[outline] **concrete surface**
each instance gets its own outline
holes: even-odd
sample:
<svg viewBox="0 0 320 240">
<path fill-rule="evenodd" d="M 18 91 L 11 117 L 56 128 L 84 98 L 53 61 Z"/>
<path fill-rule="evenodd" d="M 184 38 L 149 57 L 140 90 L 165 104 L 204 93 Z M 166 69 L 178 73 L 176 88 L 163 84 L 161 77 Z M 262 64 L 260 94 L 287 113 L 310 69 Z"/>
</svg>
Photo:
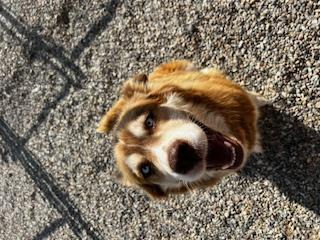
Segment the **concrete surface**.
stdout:
<svg viewBox="0 0 320 240">
<path fill-rule="evenodd" d="M 320 44 L 320 5 L 318 1 L 214 1 L 123 1 L 19 0 L 0 0 L 0 229 L 0 239 L 256 239 L 320 239 Z M 115 171 L 110 138 L 97 134 L 95 128 L 103 113 L 116 99 L 120 83 L 134 73 L 147 72 L 159 64 L 174 58 L 185 58 L 194 61 L 198 66 L 205 67 L 215 64 L 220 66 L 237 82 L 247 88 L 258 92 L 272 101 L 272 106 L 264 108 L 260 124 L 263 135 L 264 154 L 253 156 L 243 171 L 227 178 L 217 187 L 172 198 L 168 201 L 152 202 L 137 190 L 124 188 L 113 180 Z"/>
</svg>

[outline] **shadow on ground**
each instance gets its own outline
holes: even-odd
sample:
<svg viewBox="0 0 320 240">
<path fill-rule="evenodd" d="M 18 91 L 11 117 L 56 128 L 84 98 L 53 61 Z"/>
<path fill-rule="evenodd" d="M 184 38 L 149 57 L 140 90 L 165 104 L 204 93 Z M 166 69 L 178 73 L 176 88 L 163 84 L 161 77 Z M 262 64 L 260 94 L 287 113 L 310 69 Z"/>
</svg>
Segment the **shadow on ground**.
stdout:
<svg viewBox="0 0 320 240">
<path fill-rule="evenodd" d="M 21 22 L 0 0 L 0 27 L 18 43 L 23 47 L 24 56 L 28 61 L 30 68 L 34 61 L 40 61 L 54 70 L 65 79 L 65 85 L 62 90 L 53 101 L 47 103 L 40 112 L 32 126 L 23 137 L 17 135 L 15 132 L 4 119 L 0 117 L 0 137 L 4 140 L 5 152 L 0 153 L 5 164 L 7 157 L 3 155 L 11 155 L 10 159 L 14 161 L 19 161 L 33 180 L 41 192 L 53 207 L 61 214 L 62 218 L 56 220 L 49 224 L 40 232 L 33 239 L 42 239 L 47 237 L 58 228 L 67 223 L 78 238 L 82 238 L 82 233 L 84 232 L 93 239 L 102 239 L 101 234 L 88 223 L 83 218 L 79 210 L 70 198 L 69 195 L 59 188 L 57 184 L 50 174 L 42 166 L 40 161 L 24 146 L 32 135 L 46 119 L 48 115 L 69 93 L 71 87 L 77 88 L 81 88 L 81 82 L 87 78 L 80 68 L 76 65 L 75 61 L 79 58 L 85 49 L 88 48 L 97 36 L 106 29 L 109 23 L 115 16 L 116 8 L 119 6 L 117 1 L 112 0 L 104 5 L 105 14 L 94 22 L 85 35 L 71 52 L 69 57 L 67 51 L 50 39 L 37 33 L 37 29 L 32 28 Z M 56 63 L 51 59 L 55 59 Z"/>
<path fill-rule="evenodd" d="M 280 191 L 284 193 L 289 199 L 311 210 L 319 215 L 320 209 L 320 133 L 306 126 L 294 117 L 280 112 L 271 106 L 263 108 L 260 122 L 260 126 L 264 149 L 264 153 L 257 158 L 252 157 L 244 169 L 240 174 L 252 178 L 260 176 L 269 180 L 278 187 Z"/>
<path fill-rule="evenodd" d="M 34 182 L 43 195 L 48 201 L 61 215 L 62 219 L 47 226 L 39 235 L 42 236 L 47 236 L 58 227 L 67 222 L 74 233 L 77 237 L 81 238 L 83 230 L 93 239 L 101 239 L 100 233 L 84 220 L 79 209 L 76 206 L 69 196 L 69 194 L 61 190 L 51 175 L 51 174 L 46 171 L 39 161 L 23 144 L 21 140 L 10 126 L 0 116 L 0 135 L 4 142 L 5 146 L 12 156 L 14 161 L 19 161 L 28 174 Z"/>
<path fill-rule="evenodd" d="M 32 135 L 46 119 L 51 110 L 55 108 L 65 97 L 69 95 L 71 87 L 78 89 L 82 87 L 81 84 L 87 78 L 78 65 L 74 62 L 78 60 L 86 48 L 90 47 L 91 43 L 106 29 L 111 21 L 115 16 L 116 10 L 119 5 L 118 1 L 112 0 L 107 3 L 103 7 L 105 14 L 95 21 L 84 36 L 72 50 L 68 58 L 68 52 L 61 46 L 57 44 L 47 36 L 43 36 L 38 33 L 36 28 L 32 28 L 18 20 L 18 19 L 10 10 L 7 6 L 0 1 L 0 17 L 3 17 L 4 21 L 0 18 L 0 27 L 18 43 L 23 47 L 24 56 L 28 61 L 30 67 L 32 67 L 32 63 L 37 60 L 42 62 L 48 66 L 57 73 L 65 80 L 65 84 L 61 92 L 56 96 L 54 100 L 47 103 L 44 106 L 33 125 L 26 133 L 23 140 L 25 144 Z M 54 63 L 53 59 L 55 59 L 57 63 Z"/>
</svg>

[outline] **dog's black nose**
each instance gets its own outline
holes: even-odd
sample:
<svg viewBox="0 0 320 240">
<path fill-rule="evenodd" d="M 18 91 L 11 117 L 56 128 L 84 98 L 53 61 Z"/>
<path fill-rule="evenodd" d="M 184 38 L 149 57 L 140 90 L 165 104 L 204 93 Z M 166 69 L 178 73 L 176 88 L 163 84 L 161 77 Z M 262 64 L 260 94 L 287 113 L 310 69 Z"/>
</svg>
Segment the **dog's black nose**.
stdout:
<svg viewBox="0 0 320 240">
<path fill-rule="evenodd" d="M 184 174 L 185 174 L 192 170 L 201 160 L 199 153 L 198 153 L 194 147 L 193 147 L 188 143 L 184 141 L 179 140 L 175 142 L 174 142 L 170 148 L 169 151 L 169 164 L 172 170 L 177 173 Z"/>
</svg>

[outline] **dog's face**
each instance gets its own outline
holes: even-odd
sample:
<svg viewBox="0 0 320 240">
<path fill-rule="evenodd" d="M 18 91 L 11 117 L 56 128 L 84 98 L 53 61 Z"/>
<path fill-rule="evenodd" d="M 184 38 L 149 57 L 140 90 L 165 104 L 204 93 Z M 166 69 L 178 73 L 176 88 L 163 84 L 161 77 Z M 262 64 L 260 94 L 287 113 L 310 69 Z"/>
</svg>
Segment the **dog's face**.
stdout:
<svg viewBox="0 0 320 240">
<path fill-rule="evenodd" d="M 115 148 L 118 164 L 121 171 L 127 182 L 134 183 L 148 191 L 152 195 L 158 197 L 164 196 L 170 192 L 181 192 L 199 186 L 215 183 L 219 177 L 237 169 L 243 164 L 243 150 L 241 145 L 234 139 L 229 138 L 216 131 L 206 126 L 189 113 L 165 106 L 167 104 L 160 104 L 162 105 L 140 106 L 132 110 L 132 115 L 124 120 L 118 128 L 118 142 Z"/>
<path fill-rule="evenodd" d="M 102 119 L 98 131 L 106 133 L 114 129 L 116 137 L 115 155 L 122 180 L 125 184 L 138 186 L 144 189 L 153 197 L 163 197 L 171 193 L 180 193 L 198 187 L 210 186 L 216 184 L 222 176 L 239 170 L 245 163 L 248 155 L 255 141 L 256 134 L 255 129 L 256 119 L 255 110 L 246 94 L 236 85 L 223 79 L 223 75 L 217 76 L 213 85 L 210 75 L 197 72 L 190 73 L 184 72 L 172 76 L 158 70 L 155 80 L 151 81 L 144 75 L 140 75 L 126 82 L 123 87 L 120 99 Z M 188 79 L 200 79 L 202 86 L 194 87 L 194 83 L 190 83 Z M 168 70 L 173 71 L 172 64 Z M 241 112 L 246 113 L 240 117 Z"/>
</svg>

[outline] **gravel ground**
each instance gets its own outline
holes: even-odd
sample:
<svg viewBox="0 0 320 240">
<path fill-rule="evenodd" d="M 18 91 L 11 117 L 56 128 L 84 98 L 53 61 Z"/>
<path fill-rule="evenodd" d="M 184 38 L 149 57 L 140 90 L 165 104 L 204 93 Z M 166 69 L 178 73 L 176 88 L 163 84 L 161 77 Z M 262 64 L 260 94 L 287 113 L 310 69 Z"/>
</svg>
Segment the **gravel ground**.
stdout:
<svg viewBox="0 0 320 240">
<path fill-rule="evenodd" d="M 316 1 L 214 1 L 127 1 L 21 0 L 0 0 L 0 229 L 0 240 L 29 239 L 212 239 L 320 239 L 320 20 L 320 3 Z M 224 179 L 219 186 L 206 190 L 200 190 L 165 201 L 152 202 L 137 190 L 124 188 L 114 181 L 114 163 L 110 138 L 97 134 L 95 128 L 104 111 L 115 101 L 120 83 L 133 74 L 139 72 L 147 72 L 159 64 L 174 58 L 190 59 L 202 68 L 217 64 L 240 84 L 259 93 L 272 101 L 272 105 L 264 108 L 260 122 L 265 152 L 250 159 L 247 167 L 237 174 Z"/>
</svg>

